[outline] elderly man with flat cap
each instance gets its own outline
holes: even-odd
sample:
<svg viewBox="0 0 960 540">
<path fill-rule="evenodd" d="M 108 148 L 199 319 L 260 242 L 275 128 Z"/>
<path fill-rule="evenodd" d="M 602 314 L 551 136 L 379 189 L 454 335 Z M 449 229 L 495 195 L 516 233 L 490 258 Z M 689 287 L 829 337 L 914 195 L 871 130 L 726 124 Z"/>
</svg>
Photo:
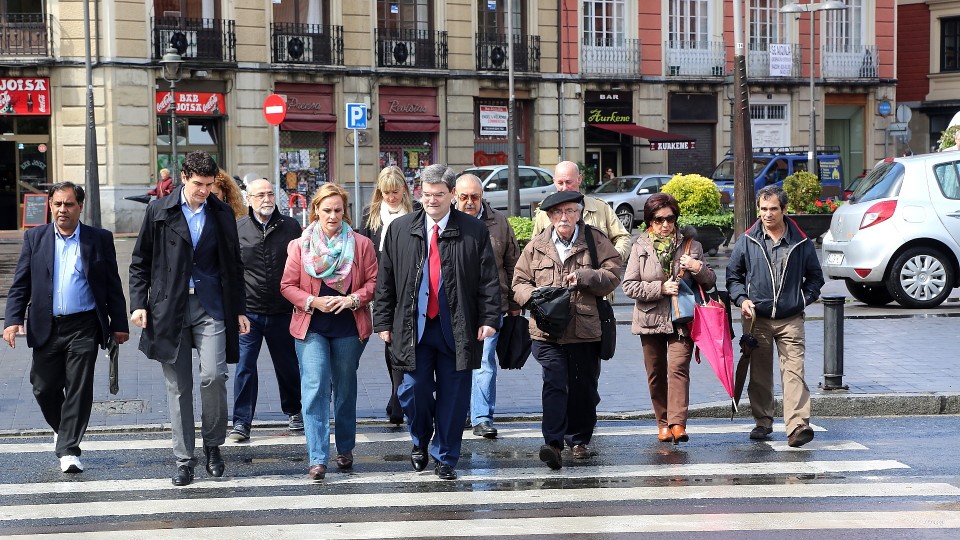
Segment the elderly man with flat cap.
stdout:
<svg viewBox="0 0 960 540">
<path fill-rule="evenodd" d="M 550 225 L 533 237 L 522 252 L 514 271 L 513 288 L 515 302 L 525 306 L 536 288 L 546 286 L 570 288 L 570 322 L 561 336 L 550 335 L 538 328 L 535 319 L 530 321 L 533 354 L 543 369 L 543 386 L 542 390 L 544 443 L 539 450 L 539 459 L 552 469 L 560 469 L 562 465 L 562 451 L 566 442 L 574 459 L 587 459 L 596 454 L 589 446 L 597 420 L 596 409 L 600 401 L 599 391 L 601 327 L 596 298 L 608 295 L 619 285 L 622 260 L 616 248 L 605 235 L 582 221 L 583 195 L 575 191 L 560 191 L 547 197 L 540 206 L 549 218 Z M 588 243 L 592 239 L 599 260 L 592 262 Z"/>
</svg>

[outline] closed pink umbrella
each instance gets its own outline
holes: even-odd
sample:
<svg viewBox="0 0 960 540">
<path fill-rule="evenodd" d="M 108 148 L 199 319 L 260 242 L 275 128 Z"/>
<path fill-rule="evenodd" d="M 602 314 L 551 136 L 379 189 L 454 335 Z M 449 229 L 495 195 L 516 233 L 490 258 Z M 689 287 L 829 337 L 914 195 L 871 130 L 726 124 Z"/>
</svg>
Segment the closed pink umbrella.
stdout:
<svg viewBox="0 0 960 540">
<path fill-rule="evenodd" d="M 691 338 L 699 350 L 698 357 L 702 353 L 705 357 L 731 399 L 732 411 L 736 413 L 737 407 L 734 398 L 734 362 L 730 323 L 725 302 L 703 295 L 701 290 L 701 297 L 706 299 L 705 303 L 696 305 L 693 320 L 690 324 L 690 332 Z"/>
</svg>

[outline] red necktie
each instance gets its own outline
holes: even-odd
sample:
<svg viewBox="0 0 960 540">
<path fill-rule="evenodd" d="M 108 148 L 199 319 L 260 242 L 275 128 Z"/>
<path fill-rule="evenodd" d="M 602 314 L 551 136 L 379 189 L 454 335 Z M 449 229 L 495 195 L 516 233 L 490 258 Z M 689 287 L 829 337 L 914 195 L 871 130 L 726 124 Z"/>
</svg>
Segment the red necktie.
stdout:
<svg viewBox="0 0 960 540">
<path fill-rule="evenodd" d="M 440 259 L 438 242 L 439 232 L 439 225 L 435 224 L 433 230 L 428 257 L 429 273 L 429 290 L 427 308 L 427 317 L 431 319 L 435 317 L 439 314 L 439 302 L 438 298 L 440 277 Z"/>
</svg>

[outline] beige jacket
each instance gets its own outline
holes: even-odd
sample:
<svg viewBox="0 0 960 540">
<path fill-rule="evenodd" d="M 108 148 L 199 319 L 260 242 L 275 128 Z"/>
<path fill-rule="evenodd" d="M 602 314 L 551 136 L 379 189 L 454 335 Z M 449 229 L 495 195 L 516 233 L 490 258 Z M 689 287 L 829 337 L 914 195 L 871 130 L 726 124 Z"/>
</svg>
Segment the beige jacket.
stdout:
<svg viewBox="0 0 960 540">
<path fill-rule="evenodd" d="M 584 196 L 584 209 L 582 218 L 583 222 L 605 234 L 620 255 L 622 260 L 626 259 L 630 251 L 630 243 L 631 237 L 630 232 L 625 229 L 610 206 L 601 200 L 590 196 Z M 535 236 L 552 225 L 546 212 L 538 209 L 535 218 L 533 235 Z"/>
<path fill-rule="evenodd" d="M 632 323 L 632 334 L 668 334 L 674 331 L 671 315 L 671 297 L 661 295 L 662 284 L 667 278 L 646 233 L 639 236 L 632 249 L 624 276 L 622 286 L 624 293 L 635 300 Z M 702 286 L 705 291 L 714 288 L 716 281 L 716 276 L 712 268 L 705 261 L 703 268 L 696 274 L 692 274 L 694 280 Z M 675 276 L 685 238 L 681 235 L 673 257 L 673 273 Z M 693 241 L 691 245 L 690 257 L 703 261 L 703 249 L 699 242 Z M 686 328 L 680 328 L 681 332 L 686 336 Z"/>
<path fill-rule="evenodd" d="M 561 262 L 557 250 L 552 240 L 553 226 L 534 236 L 523 250 L 514 271 L 513 287 L 514 297 L 518 304 L 525 305 L 529 300 L 534 289 L 545 286 L 562 286 L 562 277 L 576 271 L 578 284 L 571 296 L 572 318 L 567 330 L 559 340 L 554 340 L 538 329 L 534 320 L 530 317 L 530 332 L 533 339 L 544 341 L 553 341 L 561 344 L 600 341 L 601 330 L 596 301 L 597 296 L 605 296 L 615 289 L 620 282 L 619 277 L 622 261 L 613 245 L 600 231 L 592 230 L 600 264 L 598 269 L 593 269 L 583 232 L 582 223 L 565 262 Z"/>
</svg>

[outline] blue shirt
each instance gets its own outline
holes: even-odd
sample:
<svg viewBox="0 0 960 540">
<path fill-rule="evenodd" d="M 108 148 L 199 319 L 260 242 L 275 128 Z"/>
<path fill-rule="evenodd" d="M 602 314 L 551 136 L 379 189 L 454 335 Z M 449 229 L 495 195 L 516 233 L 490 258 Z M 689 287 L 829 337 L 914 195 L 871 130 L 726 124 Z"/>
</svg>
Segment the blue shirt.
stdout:
<svg viewBox="0 0 960 540">
<path fill-rule="evenodd" d="M 185 195 L 185 189 L 181 189 L 181 209 L 187 222 L 191 237 L 192 244 L 195 250 L 200 238 L 205 222 L 205 211 L 206 203 L 201 204 L 199 208 L 195 211 L 190 207 Z M 192 275 L 188 284 L 192 289 L 195 285 Z"/>
<path fill-rule="evenodd" d="M 55 242 L 54 276 L 53 280 L 54 288 L 53 315 L 57 316 L 74 314 L 95 309 L 96 304 L 90 288 L 84 273 L 82 257 L 80 256 L 79 223 L 73 233 L 65 238 L 54 226 Z"/>
</svg>

